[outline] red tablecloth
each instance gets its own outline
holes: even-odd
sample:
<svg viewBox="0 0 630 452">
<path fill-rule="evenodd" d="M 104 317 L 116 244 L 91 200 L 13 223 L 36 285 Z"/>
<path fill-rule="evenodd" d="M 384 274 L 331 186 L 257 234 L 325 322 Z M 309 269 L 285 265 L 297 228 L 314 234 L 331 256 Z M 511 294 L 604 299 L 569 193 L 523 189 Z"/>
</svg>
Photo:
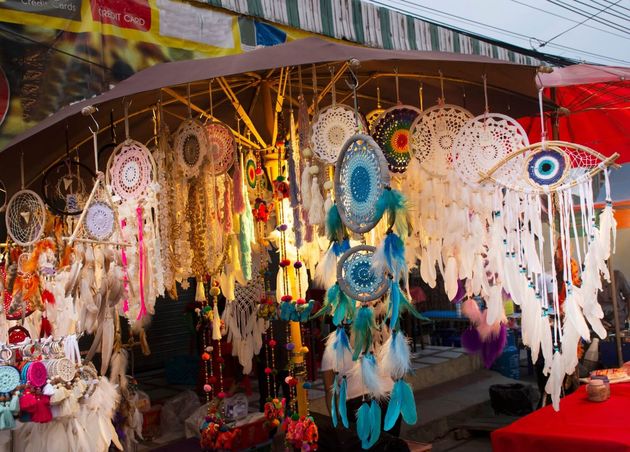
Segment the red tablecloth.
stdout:
<svg viewBox="0 0 630 452">
<path fill-rule="evenodd" d="M 546 451 L 560 452 L 593 451 L 601 452 L 608 451 L 630 451 L 630 383 L 611 385 L 611 396 L 609 400 L 598 403 L 587 401 L 585 385 L 569 396 L 561 399 L 560 412 L 555 412 L 550 405 L 522 418 L 508 426 L 493 432 L 491 437 L 493 452 L 515 452 Z"/>
</svg>

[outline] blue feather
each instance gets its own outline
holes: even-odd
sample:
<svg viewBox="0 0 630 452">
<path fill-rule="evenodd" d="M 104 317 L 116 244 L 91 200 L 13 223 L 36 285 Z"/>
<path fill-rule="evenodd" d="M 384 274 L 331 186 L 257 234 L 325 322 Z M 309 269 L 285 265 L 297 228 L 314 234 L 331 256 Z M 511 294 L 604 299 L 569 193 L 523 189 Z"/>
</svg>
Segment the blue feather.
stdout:
<svg viewBox="0 0 630 452">
<path fill-rule="evenodd" d="M 375 214 L 377 218 L 381 218 L 387 212 L 387 217 L 388 227 L 391 231 L 395 225 L 399 234 L 403 236 L 408 236 L 407 207 L 407 201 L 404 195 L 397 190 L 386 187 L 377 201 L 375 208 Z"/>
<path fill-rule="evenodd" d="M 384 242 L 384 252 L 387 264 L 394 279 L 399 280 L 407 271 L 407 267 L 405 257 L 404 243 L 396 233 L 388 233 Z"/>
<path fill-rule="evenodd" d="M 415 401 L 413 391 L 409 384 L 403 380 L 400 380 L 395 383 L 400 385 L 401 397 L 401 412 L 404 422 L 410 425 L 414 425 L 417 421 L 417 413 Z"/>
<path fill-rule="evenodd" d="M 384 423 L 384 430 L 387 431 L 391 430 L 394 426 L 400 414 L 401 404 L 402 403 L 401 398 L 402 395 L 400 386 L 398 383 L 402 380 L 397 380 L 394 384 L 392 389 Z"/>
<path fill-rule="evenodd" d="M 326 231 L 328 239 L 332 242 L 342 242 L 344 238 L 344 226 L 336 204 L 333 204 L 328 211 L 326 217 Z"/>
<path fill-rule="evenodd" d="M 361 353 L 365 353 L 370 349 L 372 342 L 372 330 L 376 327 L 374 319 L 373 309 L 367 306 L 362 306 L 358 311 L 352 326 L 354 345 L 353 361 L 357 359 Z"/>
<path fill-rule="evenodd" d="M 356 416 L 357 422 L 357 434 L 359 438 L 362 442 L 362 444 L 367 444 L 368 439 L 371 431 L 370 412 L 370 407 L 368 403 L 364 401 L 358 411 Z"/>
<path fill-rule="evenodd" d="M 333 345 L 333 349 L 335 352 L 335 357 L 337 365 L 337 368 L 343 368 L 345 364 L 346 358 L 345 354 L 352 354 L 351 350 L 349 340 L 344 328 L 339 326 L 336 330 L 336 337 Z"/>
<path fill-rule="evenodd" d="M 338 387 L 337 378 L 335 375 L 331 394 L 331 417 L 333 425 L 336 428 L 338 424 L 337 413 L 336 402 L 335 398 L 338 391 Z"/>
<path fill-rule="evenodd" d="M 344 252 L 350 249 L 350 244 L 348 239 L 345 239 L 341 241 L 340 242 L 336 241 L 332 243 L 332 247 L 333 251 L 337 257 L 341 256 Z"/>
<path fill-rule="evenodd" d="M 346 376 L 343 376 L 339 392 L 339 400 L 338 398 L 339 406 L 339 414 L 341 418 L 342 423 L 345 428 L 349 428 L 349 423 L 347 415 L 347 408 L 346 404 L 347 394 L 347 381 Z"/>
<path fill-rule="evenodd" d="M 400 307 L 401 293 L 400 286 L 398 280 L 391 280 L 390 297 L 390 301 L 388 309 L 389 311 L 391 308 L 390 327 L 392 330 L 398 330 Z"/>
<path fill-rule="evenodd" d="M 379 405 L 376 400 L 372 400 L 370 407 L 370 440 L 368 444 L 368 448 L 372 447 L 378 440 L 380 436 L 381 428 L 381 420 L 382 416 L 381 409 Z"/>
</svg>

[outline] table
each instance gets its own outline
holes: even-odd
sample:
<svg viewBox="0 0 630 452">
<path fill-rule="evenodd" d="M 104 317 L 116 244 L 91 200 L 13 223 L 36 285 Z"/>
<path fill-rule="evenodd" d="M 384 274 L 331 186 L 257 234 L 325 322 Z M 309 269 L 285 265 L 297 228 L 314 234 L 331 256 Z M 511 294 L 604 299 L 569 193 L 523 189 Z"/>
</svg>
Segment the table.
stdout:
<svg viewBox="0 0 630 452">
<path fill-rule="evenodd" d="M 550 405 L 522 418 L 508 426 L 495 431 L 491 436 L 493 452 L 521 452 L 538 451 L 569 452 L 582 451 L 630 451 L 630 383 L 611 384 L 611 399 L 599 403 L 587 401 L 585 386 L 580 387 L 576 392 L 562 399 L 559 412 L 555 412 Z"/>
</svg>

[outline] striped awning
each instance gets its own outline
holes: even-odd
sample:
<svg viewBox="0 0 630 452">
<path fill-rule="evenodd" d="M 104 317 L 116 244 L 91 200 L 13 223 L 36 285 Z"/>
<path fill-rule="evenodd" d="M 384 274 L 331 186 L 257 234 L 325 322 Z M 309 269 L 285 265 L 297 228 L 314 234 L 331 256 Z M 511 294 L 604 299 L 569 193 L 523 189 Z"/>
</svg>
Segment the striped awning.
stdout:
<svg viewBox="0 0 630 452">
<path fill-rule="evenodd" d="M 540 65 L 540 60 L 516 51 L 514 46 L 503 46 L 426 21 L 393 10 L 360 0 L 196 0 L 203 3 L 222 8 L 244 15 L 338 39 L 346 40 L 368 46 L 387 49 L 437 51 L 481 55 L 499 60 L 528 65 Z"/>
</svg>

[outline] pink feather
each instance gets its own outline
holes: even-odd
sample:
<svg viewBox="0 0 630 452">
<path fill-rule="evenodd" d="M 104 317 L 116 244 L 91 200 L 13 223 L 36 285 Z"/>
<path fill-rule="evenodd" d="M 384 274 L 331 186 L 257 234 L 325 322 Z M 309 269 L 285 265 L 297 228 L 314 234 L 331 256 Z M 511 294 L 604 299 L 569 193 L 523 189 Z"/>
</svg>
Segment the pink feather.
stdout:
<svg viewBox="0 0 630 452">
<path fill-rule="evenodd" d="M 462 302 L 462 313 L 474 324 L 479 324 L 482 318 L 482 314 L 476 301 L 472 298 L 469 298 Z"/>
</svg>

